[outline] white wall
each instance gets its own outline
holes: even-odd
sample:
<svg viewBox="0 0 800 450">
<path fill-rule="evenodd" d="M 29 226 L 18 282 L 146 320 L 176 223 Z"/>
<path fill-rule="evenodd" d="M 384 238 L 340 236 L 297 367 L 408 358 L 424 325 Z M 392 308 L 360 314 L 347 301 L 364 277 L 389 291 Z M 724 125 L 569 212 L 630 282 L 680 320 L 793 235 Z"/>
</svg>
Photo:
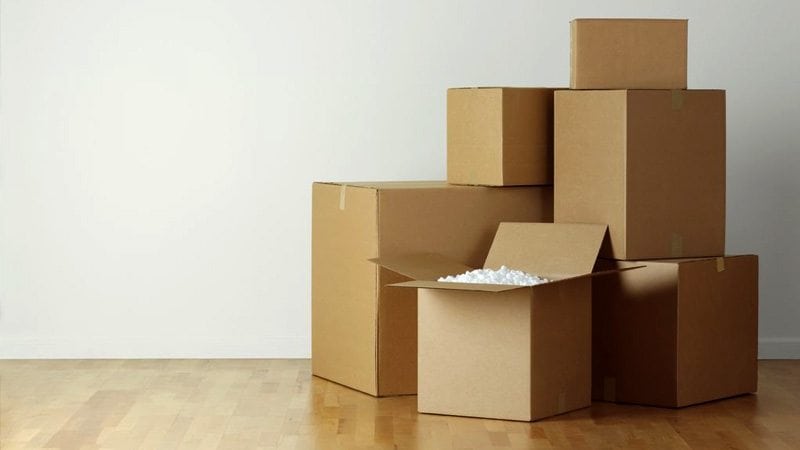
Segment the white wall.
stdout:
<svg viewBox="0 0 800 450">
<path fill-rule="evenodd" d="M 800 179 L 800 92 L 798 2 L 659 1 L 491 2 L 257 1 L 81 1 L 1 0 L 0 17 L 0 357 L 304 357 L 309 355 L 310 313 L 310 184 L 312 180 L 429 179 L 445 176 L 445 88 L 466 85 L 565 85 L 568 81 L 568 20 L 574 17 L 688 17 L 690 21 L 689 87 L 728 88 L 728 252 L 761 254 L 761 356 L 800 356 Z"/>
</svg>

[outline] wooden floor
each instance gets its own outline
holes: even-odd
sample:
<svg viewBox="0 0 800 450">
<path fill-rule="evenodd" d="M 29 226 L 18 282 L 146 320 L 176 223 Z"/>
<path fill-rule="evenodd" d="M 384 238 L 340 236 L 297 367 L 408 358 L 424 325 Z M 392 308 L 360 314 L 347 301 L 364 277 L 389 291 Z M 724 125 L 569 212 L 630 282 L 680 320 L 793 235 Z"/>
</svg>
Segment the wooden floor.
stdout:
<svg viewBox="0 0 800 450">
<path fill-rule="evenodd" d="M 377 399 L 311 376 L 308 360 L 80 360 L 76 361 L 0 361 L 0 449 L 22 448 L 199 449 L 207 448 L 240 449 L 270 448 L 289 449 L 472 449 L 489 448 L 800 449 L 800 361 L 764 361 L 760 363 L 760 393 L 678 410 L 597 403 L 590 408 L 531 424 L 523 423 L 417 414 L 415 396 Z"/>
</svg>

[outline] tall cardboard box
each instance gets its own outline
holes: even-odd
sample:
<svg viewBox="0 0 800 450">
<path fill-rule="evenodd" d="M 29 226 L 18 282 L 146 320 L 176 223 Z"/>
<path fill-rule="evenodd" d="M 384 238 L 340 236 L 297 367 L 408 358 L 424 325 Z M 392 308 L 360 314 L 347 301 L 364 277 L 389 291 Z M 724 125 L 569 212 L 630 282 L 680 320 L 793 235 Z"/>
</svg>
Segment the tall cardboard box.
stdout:
<svg viewBox="0 0 800 450">
<path fill-rule="evenodd" d="M 554 213 L 556 222 L 608 223 L 610 239 L 603 246 L 601 256 L 616 259 L 654 259 L 723 255 L 725 246 L 725 92 L 721 90 L 634 90 L 568 91 L 555 92 L 555 184 Z"/>
<path fill-rule="evenodd" d="M 687 85 L 687 20 L 647 19 L 576 19 L 571 22 L 571 60 L 570 89 L 685 89 Z"/>
<path fill-rule="evenodd" d="M 553 131 L 553 88 L 455 88 L 447 90 L 447 182 L 454 184 L 499 186 L 552 184 Z"/>
<path fill-rule="evenodd" d="M 593 285 L 593 399 L 669 407 L 679 407 L 757 391 L 758 261 L 755 255 L 713 258 L 630 262 L 601 261 L 597 266 L 603 270 L 646 264 L 645 268 L 625 272 L 595 279 Z"/>
<path fill-rule="evenodd" d="M 369 258 L 427 252 L 435 252 L 466 263 L 479 263 L 488 251 L 494 233 L 500 221 L 552 221 L 552 189 L 540 187 L 497 188 L 454 186 L 439 182 L 344 183 L 317 183 L 313 186 L 312 234 L 312 372 L 316 375 L 376 396 L 417 393 L 417 314 L 416 291 L 384 287 L 407 278 L 376 266 Z"/>
<path fill-rule="evenodd" d="M 589 406 L 591 375 L 591 273 L 606 229 L 605 225 L 577 224 L 501 223 L 484 264 L 485 268 L 498 268 L 502 265 L 551 278 L 551 282 L 534 286 L 521 286 L 436 282 L 437 277 L 461 272 L 460 266 L 447 270 L 437 258 L 434 262 L 439 271 L 429 270 L 427 279 L 419 275 L 420 263 L 382 257 L 379 262 L 383 267 L 416 279 L 394 285 L 418 290 L 419 363 L 418 412 L 526 421 L 535 420 Z"/>
</svg>

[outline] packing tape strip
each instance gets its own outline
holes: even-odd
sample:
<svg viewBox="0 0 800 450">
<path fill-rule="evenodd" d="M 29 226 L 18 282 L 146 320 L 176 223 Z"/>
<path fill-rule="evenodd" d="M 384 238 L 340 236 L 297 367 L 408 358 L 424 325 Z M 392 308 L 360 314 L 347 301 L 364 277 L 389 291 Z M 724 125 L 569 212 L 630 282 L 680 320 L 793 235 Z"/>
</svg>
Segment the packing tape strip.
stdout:
<svg viewBox="0 0 800 450">
<path fill-rule="evenodd" d="M 604 377 L 603 382 L 603 400 L 609 402 L 615 402 L 616 392 L 616 379 L 613 377 Z"/>
<path fill-rule="evenodd" d="M 340 210 L 344 210 L 346 205 L 346 186 L 347 185 L 343 184 L 340 189 L 339 198 L 339 208 Z"/>
<path fill-rule="evenodd" d="M 725 262 L 724 257 L 720 257 L 716 258 L 716 268 L 717 272 L 721 272 L 725 270 Z"/>
<path fill-rule="evenodd" d="M 565 392 L 560 392 L 558 396 L 558 398 L 557 413 L 560 414 L 566 411 L 566 403 Z"/>
<path fill-rule="evenodd" d="M 670 240 L 670 257 L 679 257 L 683 256 L 683 239 L 681 235 L 676 233 L 672 233 Z"/>
<path fill-rule="evenodd" d="M 682 109 L 684 102 L 684 97 L 683 90 L 671 90 L 671 104 L 672 110 L 678 110 Z"/>
</svg>

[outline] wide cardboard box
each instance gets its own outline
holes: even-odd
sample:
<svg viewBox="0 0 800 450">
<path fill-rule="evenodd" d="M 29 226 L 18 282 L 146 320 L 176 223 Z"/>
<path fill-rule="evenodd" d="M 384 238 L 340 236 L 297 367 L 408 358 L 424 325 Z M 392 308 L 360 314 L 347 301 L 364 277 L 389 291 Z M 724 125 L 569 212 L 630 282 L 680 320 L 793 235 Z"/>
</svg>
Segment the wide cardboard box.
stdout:
<svg viewBox="0 0 800 450">
<path fill-rule="evenodd" d="M 576 19 L 571 22 L 571 66 L 570 89 L 685 89 L 687 85 L 687 20 L 645 19 Z"/>
<path fill-rule="evenodd" d="M 634 90 L 566 91 L 555 92 L 555 186 L 554 213 L 556 222 L 608 223 L 610 239 L 603 246 L 601 256 L 616 259 L 654 259 L 723 255 L 725 246 L 725 132 L 725 90 Z"/>
<path fill-rule="evenodd" d="M 517 185 L 539 185 L 552 184 L 553 138 L 553 88 L 518 88 L 498 87 L 494 88 L 452 88 L 447 91 L 447 182 L 454 184 L 501 186 Z"/>
<path fill-rule="evenodd" d="M 757 391 L 758 259 L 752 255 L 713 258 L 631 262 L 599 261 L 598 268 L 603 270 L 646 264 L 644 268 L 598 278 L 593 282 L 593 399 L 669 407 L 679 407 Z"/>
<path fill-rule="evenodd" d="M 500 221 L 552 221 L 552 189 L 543 187 L 496 188 L 452 186 L 442 181 L 430 182 L 342 183 L 314 183 L 313 188 L 312 233 L 312 371 L 316 375 L 376 396 L 417 393 L 417 305 L 415 291 L 384 287 L 408 278 L 378 267 L 367 259 L 418 252 L 435 252 L 466 263 L 479 264 L 485 256 Z"/>
<path fill-rule="evenodd" d="M 437 277 L 464 272 L 461 263 L 448 268 L 439 257 L 427 263 L 407 258 L 382 258 L 377 261 L 385 268 L 415 279 L 394 286 L 417 289 L 418 293 L 418 362 L 418 412 L 526 421 L 535 420 L 589 406 L 591 376 L 591 273 L 606 230 L 606 225 L 582 224 L 501 223 L 483 266 L 496 269 L 503 265 L 555 280 L 535 286 L 523 286 L 437 282 Z"/>
</svg>

